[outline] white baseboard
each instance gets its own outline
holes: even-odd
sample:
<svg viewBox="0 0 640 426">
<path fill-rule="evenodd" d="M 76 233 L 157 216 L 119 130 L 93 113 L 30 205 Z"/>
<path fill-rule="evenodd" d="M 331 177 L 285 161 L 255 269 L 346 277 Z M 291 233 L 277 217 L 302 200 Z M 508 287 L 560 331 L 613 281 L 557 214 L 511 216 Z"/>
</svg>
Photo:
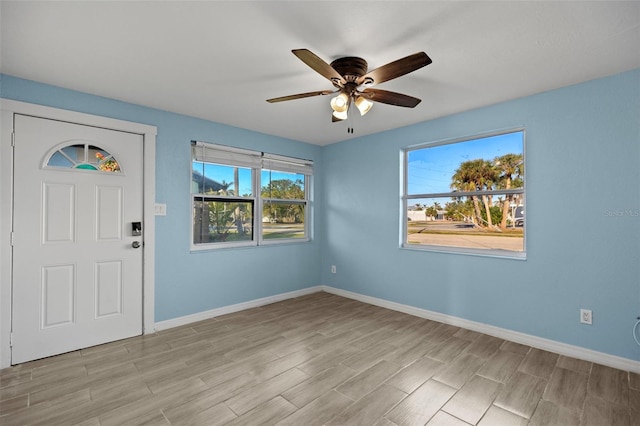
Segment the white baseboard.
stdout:
<svg viewBox="0 0 640 426">
<path fill-rule="evenodd" d="M 322 291 L 322 286 L 317 286 L 262 298 L 214 309 L 207 311 L 155 323 L 155 330 L 159 331 L 196 322 L 227 314 L 236 312 L 269 304 Z"/>
<path fill-rule="evenodd" d="M 640 362 L 588 349 L 514 331 L 468 320 L 457 317 L 431 311 L 356 293 L 328 286 L 320 286 L 321 290 L 329 293 L 416 316 L 467 329 L 544 350 L 626 371 L 640 373 Z"/>
<path fill-rule="evenodd" d="M 322 291 L 374 305 L 478 332 L 514 342 L 553 352 L 558 354 L 640 374 L 640 361 L 633 360 L 583 348 L 506 329 L 457 317 L 360 294 L 324 285 L 303 289 L 227 306 L 199 313 L 155 323 L 155 330 L 159 331 L 200 321 L 223 315 L 269 304 Z"/>
</svg>

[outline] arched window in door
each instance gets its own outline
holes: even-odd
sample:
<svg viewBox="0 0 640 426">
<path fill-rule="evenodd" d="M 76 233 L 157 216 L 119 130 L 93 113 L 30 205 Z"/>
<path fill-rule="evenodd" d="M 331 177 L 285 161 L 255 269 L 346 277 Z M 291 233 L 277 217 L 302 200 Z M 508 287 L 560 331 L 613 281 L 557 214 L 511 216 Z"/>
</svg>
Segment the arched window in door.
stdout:
<svg viewBox="0 0 640 426">
<path fill-rule="evenodd" d="M 49 155 L 46 163 L 46 167 L 88 170 L 98 171 L 112 173 L 112 172 L 119 173 L 121 172 L 120 164 L 109 152 L 97 146 L 84 142 L 79 142 L 75 141 L 73 143 L 60 147 L 55 150 Z"/>
</svg>

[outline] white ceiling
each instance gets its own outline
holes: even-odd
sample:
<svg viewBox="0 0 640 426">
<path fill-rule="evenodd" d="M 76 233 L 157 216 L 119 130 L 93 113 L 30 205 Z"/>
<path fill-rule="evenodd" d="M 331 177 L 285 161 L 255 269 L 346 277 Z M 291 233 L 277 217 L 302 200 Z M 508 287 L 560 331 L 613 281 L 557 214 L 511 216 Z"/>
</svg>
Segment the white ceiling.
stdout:
<svg viewBox="0 0 640 426">
<path fill-rule="evenodd" d="M 1 1 L 1 73 L 306 142 L 323 145 L 391 129 L 640 67 L 640 2 L 557 1 L 553 2 L 417 1 L 350 2 L 340 1 L 222 1 L 65 2 Z M 375 87 L 419 97 L 422 101 L 414 110 L 377 103 L 364 118 L 352 110 L 348 122 L 332 123 L 328 95 L 270 104 L 265 99 L 303 92 L 332 89 L 332 84 L 290 53 L 297 48 L 307 48 L 328 62 L 343 56 L 360 56 L 368 61 L 370 70 L 415 52 L 424 51 L 434 60 L 431 65 Z M 347 127 L 354 127 L 354 134 L 347 133 Z"/>
</svg>

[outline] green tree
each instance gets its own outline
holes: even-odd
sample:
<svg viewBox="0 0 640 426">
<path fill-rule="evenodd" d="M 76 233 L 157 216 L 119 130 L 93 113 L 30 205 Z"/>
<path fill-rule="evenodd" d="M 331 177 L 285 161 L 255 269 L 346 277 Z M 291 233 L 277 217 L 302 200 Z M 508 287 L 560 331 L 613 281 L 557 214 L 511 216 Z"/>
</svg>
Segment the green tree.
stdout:
<svg viewBox="0 0 640 426">
<path fill-rule="evenodd" d="M 263 198 L 272 199 L 264 207 L 265 212 L 268 212 L 268 216 L 275 221 L 284 221 L 298 223 L 304 223 L 304 205 L 284 202 L 278 202 L 275 200 L 301 200 L 305 198 L 304 189 L 304 182 L 299 179 L 294 181 L 290 179 L 279 179 L 275 180 L 271 180 L 267 185 L 263 186 L 261 194 Z"/>
<path fill-rule="evenodd" d="M 474 206 L 471 199 L 466 200 L 454 199 L 454 200 L 445 204 L 445 210 L 447 217 L 451 218 L 455 220 L 462 220 L 466 221 L 470 219 L 474 224 Z"/>
<path fill-rule="evenodd" d="M 426 216 L 437 218 L 438 213 L 438 209 L 434 206 L 436 205 L 431 205 L 433 206 L 429 206 L 425 211 Z"/>
</svg>

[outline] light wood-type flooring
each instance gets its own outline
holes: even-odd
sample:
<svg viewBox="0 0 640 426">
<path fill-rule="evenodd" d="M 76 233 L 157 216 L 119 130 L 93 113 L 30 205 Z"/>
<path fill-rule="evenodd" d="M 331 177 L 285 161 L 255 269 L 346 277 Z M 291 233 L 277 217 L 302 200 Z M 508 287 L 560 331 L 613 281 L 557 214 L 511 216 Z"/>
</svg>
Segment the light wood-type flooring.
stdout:
<svg viewBox="0 0 640 426">
<path fill-rule="evenodd" d="M 568 357 L 326 293 L 320 292 L 155 333 L 19 365 L 0 371 L 0 423 L 4 425 L 275 425 L 483 425 L 575 425 L 614 426 L 640 425 L 640 375 Z"/>
</svg>

